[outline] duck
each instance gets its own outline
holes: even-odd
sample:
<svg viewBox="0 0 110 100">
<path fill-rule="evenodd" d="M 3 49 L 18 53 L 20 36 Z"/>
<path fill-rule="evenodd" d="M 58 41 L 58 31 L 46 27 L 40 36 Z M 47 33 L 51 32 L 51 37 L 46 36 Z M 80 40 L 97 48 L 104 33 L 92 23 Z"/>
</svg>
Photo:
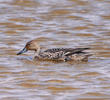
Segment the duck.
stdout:
<svg viewBox="0 0 110 100">
<path fill-rule="evenodd" d="M 22 54 L 30 50 L 35 52 L 35 54 L 34 59 L 39 60 L 49 60 L 62 61 L 66 62 L 67 61 L 88 61 L 88 57 L 92 55 L 85 51 L 91 48 L 86 48 L 88 47 L 84 48 L 54 48 L 43 50 L 41 48 L 39 44 L 39 43 L 36 42 L 36 40 L 30 40 L 32 41 L 27 42 L 24 48 L 19 52 L 16 54 L 18 55 Z"/>
</svg>

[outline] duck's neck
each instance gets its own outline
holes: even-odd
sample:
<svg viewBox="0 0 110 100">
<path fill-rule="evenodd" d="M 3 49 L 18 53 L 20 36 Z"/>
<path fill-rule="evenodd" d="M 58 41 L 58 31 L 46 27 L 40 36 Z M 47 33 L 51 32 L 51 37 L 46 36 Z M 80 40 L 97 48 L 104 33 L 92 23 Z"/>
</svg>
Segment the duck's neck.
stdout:
<svg viewBox="0 0 110 100">
<path fill-rule="evenodd" d="M 35 52 L 35 56 L 39 56 L 40 52 L 41 52 L 41 48 L 39 47 Z"/>
</svg>

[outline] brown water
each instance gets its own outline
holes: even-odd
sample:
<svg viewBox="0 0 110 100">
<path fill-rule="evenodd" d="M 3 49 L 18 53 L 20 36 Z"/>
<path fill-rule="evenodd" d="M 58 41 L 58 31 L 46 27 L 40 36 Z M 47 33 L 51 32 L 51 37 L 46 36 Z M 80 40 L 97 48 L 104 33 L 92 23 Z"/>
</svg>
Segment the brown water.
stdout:
<svg viewBox="0 0 110 100">
<path fill-rule="evenodd" d="M 110 0 L 0 0 L 0 100 L 110 100 Z M 36 62 L 32 60 L 33 52 L 29 52 L 23 55 L 17 56 L 16 53 L 23 48 L 26 42 L 37 37 L 38 40 L 44 48 L 61 47 L 91 47 L 91 51 L 94 55 L 90 58 L 88 62 L 82 63 L 71 63 L 63 62 L 65 63 L 45 62 Z"/>
</svg>

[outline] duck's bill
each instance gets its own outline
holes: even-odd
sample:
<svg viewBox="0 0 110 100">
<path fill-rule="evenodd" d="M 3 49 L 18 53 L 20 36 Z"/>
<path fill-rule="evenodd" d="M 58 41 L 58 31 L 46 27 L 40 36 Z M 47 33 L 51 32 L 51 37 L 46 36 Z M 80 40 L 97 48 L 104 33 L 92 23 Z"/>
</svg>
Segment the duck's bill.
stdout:
<svg viewBox="0 0 110 100">
<path fill-rule="evenodd" d="M 25 47 L 24 49 L 17 53 L 17 55 L 19 55 L 28 51 Z"/>
</svg>

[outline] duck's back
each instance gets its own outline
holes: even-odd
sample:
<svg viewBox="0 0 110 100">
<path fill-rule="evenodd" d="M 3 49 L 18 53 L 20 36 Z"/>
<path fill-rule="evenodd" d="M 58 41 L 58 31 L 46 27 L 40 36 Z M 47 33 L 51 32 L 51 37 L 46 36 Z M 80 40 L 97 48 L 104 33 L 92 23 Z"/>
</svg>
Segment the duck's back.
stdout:
<svg viewBox="0 0 110 100">
<path fill-rule="evenodd" d="M 51 49 L 48 49 L 43 52 L 48 52 L 53 53 L 60 52 L 61 51 L 67 54 L 72 53 L 81 53 L 85 50 L 89 49 L 91 48 L 55 48 Z"/>
</svg>

